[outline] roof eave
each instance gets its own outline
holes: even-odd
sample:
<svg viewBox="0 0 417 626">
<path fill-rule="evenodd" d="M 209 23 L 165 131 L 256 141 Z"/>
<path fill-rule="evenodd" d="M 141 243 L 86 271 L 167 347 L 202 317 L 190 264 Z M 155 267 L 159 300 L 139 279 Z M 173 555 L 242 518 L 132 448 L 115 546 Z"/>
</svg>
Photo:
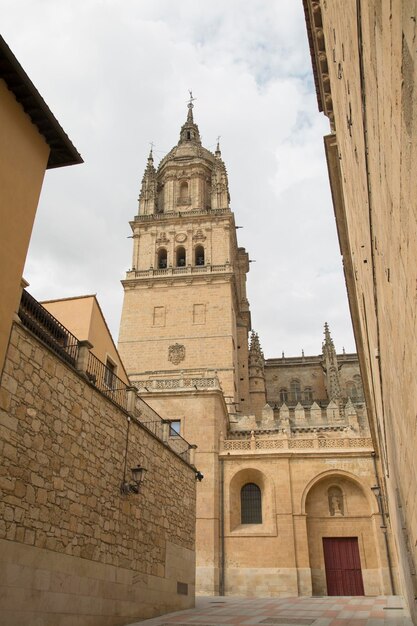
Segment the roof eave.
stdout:
<svg viewBox="0 0 417 626">
<path fill-rule="evenodd" d="M 0 35 L 0 78 L 4 80 L 8 88 L 12 92 L 19 103 L 50 147 L 50 153 L 47 165 L 47 169 L 83 163 L 82 158 L 26 73 L 3 38 Z"/>
</svg>

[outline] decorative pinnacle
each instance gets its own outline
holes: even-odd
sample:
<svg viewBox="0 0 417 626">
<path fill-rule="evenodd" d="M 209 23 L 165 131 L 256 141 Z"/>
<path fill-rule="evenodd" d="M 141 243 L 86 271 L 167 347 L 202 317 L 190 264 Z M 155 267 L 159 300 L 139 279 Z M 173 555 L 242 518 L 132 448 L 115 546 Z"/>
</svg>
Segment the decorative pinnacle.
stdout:
<svg viewBox="0 0 417 626">
<path fill-rule="evenodd" d="M 217 144 L 215 154 L 216 157 L 220 158 L 221 156 L 220 144 L 219 144 L 221 136 L 218 136 L 217 139 Z"/>
<path fill-rule="evenodd" d="M 153 142 L 151 142 L 150 145 L 150 150 L 148 158 L 148 165 L 153 165 Z"/>
<path fill-rule="evenodd" d="M 324 328 L 325 342 L 323 342 L 327 345 L 332 345 L 333 347 L 333 340 L 332 340 L 330 332 L 328 323 L 326 322 L 325 321 Z"/>
</svg>

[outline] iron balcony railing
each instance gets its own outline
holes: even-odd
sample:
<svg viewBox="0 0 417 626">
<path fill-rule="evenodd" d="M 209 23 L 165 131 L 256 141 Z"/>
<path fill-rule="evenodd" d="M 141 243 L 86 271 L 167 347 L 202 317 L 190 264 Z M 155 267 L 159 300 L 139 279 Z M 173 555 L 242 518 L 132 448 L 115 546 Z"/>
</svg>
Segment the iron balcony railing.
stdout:
<svg viewBox="0 0 417 626">
<path fill-rule="evenodd" d="M 123 409 L 127 411 L 127 385 L 115 374 L 113 370 L 100 361 L 97 357 L 90 352 L 89 354 L 86 374 L 89 380 L 94 384 L 97 389 Z"/>
<path fill-rule="evenodd" d="M 27 328 L 58 356 L 76 370 L 79 347 L 79 342 L 77 338 L 25 290 L 23 290 L 19 311 L 19 316 L 23 324 Z M 85 373 L 88 379 L 100 392 L 124 410 L 128 411 L 128 385 L 116 375 L 112 369 L 108 367 L 89 351 Z M 190 444 L 171 428 L 169 428 L 167 438 L 164 432 L 164 428 L 167 422 L 143 400 L 137 395 L 136 400 L 135 415 L 138 420 L 159 439 L 165 443 L 185 461 L 190 462 Z"/>
<path fill-rule="evenodd" d="M 23 324 L 55 353 L 70 365 L 75 366 L 78 354 L 78 339 L 66 328 L 36 300 L 25 290 L 23 290 L 18 314 Z"/>
<path fill-rule="evenodd" d="M 172 429 L 167 421 L 162 419 L 160 415 L 138 395 L 136 402 L 136 414 L 140 422 L 150 430 L 155 435 L 160 439 L 165 440 L 163 432 L 164 432 L 164 425 L 168 424 L 168 437 L 166 441 L 167 445 L 180 456 L 184 460 L 188 462 L 190 461 L 190 452 L 189 454 L 190 445 L 181 435 Z"/>
</svg>

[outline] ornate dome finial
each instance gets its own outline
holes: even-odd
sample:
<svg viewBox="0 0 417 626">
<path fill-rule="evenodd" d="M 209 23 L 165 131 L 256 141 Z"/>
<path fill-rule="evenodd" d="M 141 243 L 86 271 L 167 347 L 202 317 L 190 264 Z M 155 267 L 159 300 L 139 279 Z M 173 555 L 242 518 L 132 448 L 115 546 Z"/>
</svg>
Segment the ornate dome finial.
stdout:
<svg viewBox="0 0 417 626">
<path fill-rule="evenodd" d="M 187 120 L 183 125 L 180 132 L 180 139 L 179 144 L 183 144 L 187 142 L 194 142 L 201 146 L 201 140 L 198 127 L 195 123 L 193 117 L 193 102 L 197 99 L 193 97 L 191 89 L 189 91 L 190 97 L 187 105 L 188 107 Z"/>
<path fill-rule="evenodd" d="M 193 117 L 193 106 L 194 108 L 193 101 L 197 98 L 194 98 L 192 94 L 192 90 L 189 90 L 190 98 L 188 102 L 188 106 L 187 123 L 192 123 L 194 122 Z"/>
</svg>

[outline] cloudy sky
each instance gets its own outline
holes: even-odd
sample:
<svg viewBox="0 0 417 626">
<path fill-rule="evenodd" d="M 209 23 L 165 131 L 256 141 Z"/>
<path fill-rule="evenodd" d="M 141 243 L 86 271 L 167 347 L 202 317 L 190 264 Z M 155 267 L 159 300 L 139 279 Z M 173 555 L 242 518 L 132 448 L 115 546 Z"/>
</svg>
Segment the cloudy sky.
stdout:
<svg viewBox="0 0 417 626">
<path fill-rule="evenodd" d="M 217 135 L 228 171 L 232 206 L 237 219 L 239 240 L 253 260 L 247 283 L 254 327 L 259 333 L 266 356 L 309 354 L 320 353 L 324 321 L 328 321 L 338 350 L 355 351 L 329 189 L 322 138 L 329 130 L 327 119 L 318 112 L 301 0 L 209 0 L 15 0 L 1 0 L 2 35 L 83 157 L 85 164 L 47 172 L 25 270 L 32 295 L 43 300 L 96 292 L 114 337 L 117 341 L 123 293 L 120 281 L 131 264 L 130 220 L 137 212 L 137 196 L 151 141 L 157 161 L 177 143 L 180 127 L 185 120 L 189 88 L 197 99 L 193 113 L 206 148 L 214 149 Z"/>
</svg>

